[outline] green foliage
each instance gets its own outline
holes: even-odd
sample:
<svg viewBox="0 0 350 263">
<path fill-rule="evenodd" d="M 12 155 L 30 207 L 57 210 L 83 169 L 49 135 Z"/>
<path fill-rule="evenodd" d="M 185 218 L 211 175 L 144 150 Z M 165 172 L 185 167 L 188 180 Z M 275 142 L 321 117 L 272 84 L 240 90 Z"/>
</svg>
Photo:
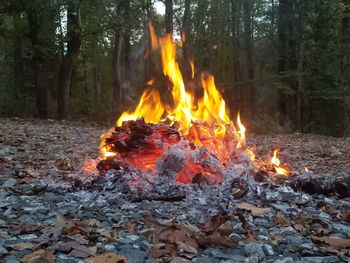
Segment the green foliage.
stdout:
<svg viewBox="0 0 350 263">
<path fill-rule="evenodd" d="M 302 104 L 302 126 L 304 132 L 318 132 L 326 134 L 340 135 L 342 129 L 343 111 L 341 33 L 342 6 L 339 0 L 294 0 L 290 12 L 291 22 L 289 26 L 287 54 L 288 65 L 284 74 L 277 74 L 279 52 L 278 47 L 278 16 L 279 0 L 224 0 L 214 1 L 192 0 L 190 9 L 191 47 L 191 54 L 194 58 L 197 72 L 208 70 L 214 75 L 219 88 L 224 91 L 224 96 L 233 114 L 240 109 L 248 116 L 254 110 L 260 114 L 251 117 L 247 122 L 251 123 L 251 128 L 263 132 L 283 132 L 296 126 L 296 101 L 300 93 Z M 148 39 L 147 20 L 152 19 L 158 33 L 164 33 L 164 17 L 156 12 L 152 0 L 137 0 L 129 1 L 130 7 L 128 14 L 123 13 L 120 7 L 121 1 L 107 0 L 83 0 L 81 8 L 81 17 L 83 33 L 82 46 L 79 60 L 75 67 L 71 89 L 71 117 L 89 119 L 100 122 L 107 122 L 117 118 L 112 111 L 113 84 L 112 65 L 116 34 L 121 33 L 128 37 L 129 51 L 125 51 L 125 44 L 122 50 L 123 61 L 120 84 L 130 83 L 123 88 L 123 95 L 126 106 L 134 105 L 144 85 L 148 71 L 160 71 L 157 76 L 161 75 L 160 62 L 155 62 L 156 55 L 152 55 L 151 68 L 143 58 L 148 57 L 146 40 Z M 0 74 L 0 115 L 32 115 L 35 111 L 35 81 L 32 61 L 35 48 L 44 56 L 46 78 L 44 82 L 48 90 L 50 116 L 55 118 L 56 110 L 58 69 L 66 50 L 66 0 L 10 0 L 1 2 L 0 25 L 0 69 L 4 74 Z M 247 68 L 243 1 L 248 1 L 252 10 L 254 80 L 247 80 Z M 182 28 L 185 0 L 176 0 L 174 4 L 174 35 L 178 39 Z M 23 76 L 24 86 L 19 90 L 15 83 L 19 76 L 15 72 L 14 52 L 20 46 L 23 50 L 22 64 L 24 72 Z M 284 127 L 279 125 L 277 93 L 286 96 L 288 119 Z M 28 21 L 33 16 L 39 25 L 39 40 L 33 48 L 29 34 L 30 30 Z M 257 100 L 256 105 L 250 105 L 247 91 L 252 84 L 255 89 Z M 166 82 L 162 78 L 156 86 L 166 88 Z M 180 64 L 182 54 L 179 50 Z"/>
</svg>

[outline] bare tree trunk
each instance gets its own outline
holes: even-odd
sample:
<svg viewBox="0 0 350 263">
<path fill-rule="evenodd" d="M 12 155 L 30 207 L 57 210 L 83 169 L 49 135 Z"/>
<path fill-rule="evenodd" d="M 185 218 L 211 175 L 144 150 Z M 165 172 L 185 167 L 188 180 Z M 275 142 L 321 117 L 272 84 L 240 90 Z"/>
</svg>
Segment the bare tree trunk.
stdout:
<svg viewBox="0 0 350 263">
<path fill-rule="evenodd" d="M 191 34 L 190 36 L 191 28 L 191 13 L 190 15 L 191 0 L 185 0 L 185 7 L 182 25 L 182 32 L 184 35 L 183 52 L 184 78 L 187 84 L 192 77 L 192 71 L 191 64 L 190 64 L 192 60 L 191 51 Z"/>
<path fill-rule="evenodd" d="M 20 36 L 16 35 L 16 41 L 14 53 L 15 79 L 15 92 L 16 100 L 18 100 L 18 105 L 21 110 L 25 109 L 25 105 L 24 88 L 25 81 L 24 76 L 25 78 L 24 69 L 24 62 L 23 58 L 24 54 L 22 40 Z M 16 34 L 18 34 L 18 25 L 20 18 L 21 20 L 20 15 L 16 14 L 14 18 L 14 25 Z"/>
<path fill-rule="evenodd" d="M 289 0 L 279 0 L 278 17 L 278 23 L 277 27 L 278 35 L 278 53 L 277 70 L 277 74 L 280 76 L 281 82 L 286 75 L 288 70 L 287 66 L 288 60 L 288 41 L 289 25 L 290 21 L 289 16 L 289 12 L 291 12 L 290 7 Z M 279 88 L 278 93 L 278 106 L 280 117 L 280 124 L 284 124 L 287 120 L 287 110 L 286 97 L 283 92 Z"/>
<path fill-rule="evenodd" d="M 246 0 L 243 2 L 244 16 L 244 35 L 245 49 L 246 63 L 247 85 L 247 103 L 246 107 L 248 112 L 254 117 L 255 111 L 255 87 L 254 82 L 255 74 L 253 56 L 253 35 L 252 18 L 252 14 L 253 2 L 250 0 Z"/>
<path fill-rule="evenodd" d="M 165 0 L 165 9 L 166 7 L 165 14 L 165 19 L 166 33 L 173 33 L 173 0 Z"/>
<path fill-rule="evenodd" d="M 240 61 L 240 34 L 239 30 L 240 26 L 238 17 L 240 4 L 235 0 L 231 0 L 231 8 L 232 30 L 232 34 L 233 50 L 232 48 L 233 54 L 233 72 L 234 88 L 233 97 L 238 101 L 235 105 L 236 108 L 235 111 L 242 109 L 242 91 L 241 84 L 239 84 L 242 80 L 241 68 Z"/>
<path fill-rule="evenodd" d="M 69 112 L 70 89 L 72 74 L 73 70 L 79 56 L 82 38 L 82 31 L 80 17 L 80 0 L 72 0 L 68 1 L 67 12 L 67 33 L 68 39 L 67 48 L 67 52 L 63 59 L 59 70 L 58 83 L 58 101 L 57 105 L 58 117 L 60 119 L 68 118 Z"/>
<path fill-rule="evenodd" d="M 41 22 L 36 14 L 32 12 L 28 12 L 29 36 L 33 49 L 33 57 L 32 61 L 34 70 L 34 83 L 36 91 L 36 110 L 38 117 L 43 118 L 47 118 L 48 114 L 47 105 L 47 101 L 48 97 L 47 88 L 44 82 L 45 77 L 44 76 L 45 71 L 44 70 L 45 67 L 44 62 L 44 57 L 42 53 L 40 44 L 39 34 L 41 30 Z"/>
<path fill-rule="evenodd" d="M 302 126 L 303 114 L 302 110 L 303 92 L 304 94 L 303 87 L 303 78 L 302 73 L 303 75 L 304 57 L 304 46 L 305 44 L 303 40 L 300 41 L 302 41 L 300 45 L 297 73 L 297 79 L 298 77 L 297 86 L 297 106 L 296 104 L 297 110 L 297 127 L 298 131 L 302 131 Z"/>
<path fill-rule="evenodd" d="M 344 86 L 344 103 L 345 121 L 345 125 L 344 136 L 350 137 L 350 0 L 343 0 L 343 5 L 344 3 L 345 8 L 342 21 L 342 33 L 343 55 L 343 66 Z"/>
<path fill-rule="evenodd" d="M 121 110 L 121 93 L 120 72 L 120 67 L 121 53 L 123 40 L 123 36 L 120 32 L 116 32 L 115 35 L 114 41 L 113 54 L 112 59 L 113 59 L 112 63 L 113 85 L 113 111 L 118 115 Z"/>
</svg>

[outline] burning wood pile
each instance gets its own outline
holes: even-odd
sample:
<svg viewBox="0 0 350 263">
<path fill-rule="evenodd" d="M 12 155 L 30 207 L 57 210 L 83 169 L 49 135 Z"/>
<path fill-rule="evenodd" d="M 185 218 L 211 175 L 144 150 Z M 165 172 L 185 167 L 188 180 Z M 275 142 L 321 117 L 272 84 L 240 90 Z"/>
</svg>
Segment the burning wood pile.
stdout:
<svg viewBox="0 0 350 263">
<path fill-rule="evenodd" d="M 237 167 L 243 166 L 246 174 L 254 174 L 258 169 L 269 170 L 274 176 L 282 175 L 285 179 L 291 172 L 291 167 L 283 166 L 277 156 L 278 149 L 276 149 L 270 163 L 255 161 L 255 156 L 252 148 L 247 145 L 245 135 L 246 129 L 241 121 L 239 113 L 235 125 L 231 120 L 223 98 L 215 86 L 214 77 L 205 73 L 200 76 L 203 97 L 198 98 L 186 91 L 184 82 L 178 65 L 176 61 L 176 45 L 173 41 L 171 34 L 158 40 L 156 36 L 152 34 L 152 44 L 154 48 L 160 47 L 164 74 L 172 84 L 171 91 L 172 103 L 168 104 L 162 101 L 159 91 L 155 89 L 147 89 L 143 94 L 135 110 L 124 112 L 118 120 L 115 127 L 101 137 L 101 150 L 103 158 L 98 165 L 99 170 L 103 175 L 112 170 L 126 170 L 135 169 L 142 174 L 148 174 L 147 180 L 142 180 L 139 175 L 128 181 L 134 186 L 140 185 L 140 189 L 146 186 L 151 188 L 156 176 L 169 176 L 179 183 L 190 184 L 204 182 L 210 185 L 217 184 L 228 178 L 237 176 Z M 192 75 L 194 78 L 194 67 L 192 67 Z"/>
</svg>

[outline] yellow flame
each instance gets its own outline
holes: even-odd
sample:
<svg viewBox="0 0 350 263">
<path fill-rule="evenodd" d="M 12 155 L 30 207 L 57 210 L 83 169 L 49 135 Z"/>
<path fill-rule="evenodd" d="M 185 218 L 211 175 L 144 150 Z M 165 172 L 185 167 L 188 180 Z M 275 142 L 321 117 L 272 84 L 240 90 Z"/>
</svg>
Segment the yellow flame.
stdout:
<svg viewBox="0 0 350 263">
<path fill-rule="evenodd" d="M 132 120 L 136 120 L 143 117 L 147 123 L 156 123 L 160 121 L 164 112 L 164 109 L 161 103 L 159 91 L 155 90 L 146 90 L 143 94 L 141 98 L 139 103 L 136 108 L 134 112 L 123 112 L 116 124 L 117 126 L 121 126 L 124 121 Z"/>
<path fill-rule="evenodd" d="M 238 112 L 237 119 L 237 124 L 239 128 L 239 131 L 237 132 L 239 136 L 239 140 L 237 146 L 237 148 L 243 148 L 246 144 L 245 134 L 246 130 L 245 126 L 241 123 L 240 114 L 240 112 Z"/>
<path fill-rule="evenodd" d="M 279 148 L 276 148 L 273 153 L 273 158 L 272 156 L 271 163 L 272 165 L 275 170 L 276 173 L 280 175 L 289 175 L 290 173 L 290 172 L 289 168 L 285 167 L 281 167 L 280 165 L 281 165 L 280 159 L 277 156 L 278 151 L 279 153 Z"/>
<path fill-rule="evenodd" d="M 191 72 L 192 79 L 194 79 L 194 61 L 192 60 L 190 60 Z"/>
<path fill-rule="evenodd" d="M 149 21 L 148 26 L 151 39 L 151 46 L 153 50 L 158 48 L 159 44 L 158 43 L 158 39 L 156 35 L 155 30 L 152 23 L 150 22 Z"/>
<path fill-rule="evenodd" d="M 166 119 L 173 123 L 177 122 L 181 134 L 185 136 L 189 136 L 196 145 L 205 146 L 224 160 L 235 147 L 240 148 L 244 148 L 253 161 L 255 157 L 253 152 L 246 148 L 245 135 L 246 129 L 241 122 L 239 113 L 237 117 L 238 132 L 229 117 L 229 113 L 224 100 L 221 94 L 216 87 L 214 77 L 208 74 L 201 74 L 201 86 L 203 89 L 203 96 L 197 100 L 193 95 L 187 92 L 179 66 L 176 60 L 176 46 L 170 33 L 158 41 L 155 35 L 152 36 L 153 29 L 149 24 L 153 44 L 160 43 L 163 71 L 164 75 L 169 79 L 172 84 L 171 94 L 173 101 L 171 106 L 162 102 L 158 90 L 147 90 L 143 93 L 139 102 L 134 111 L 123 112 L 116 123 L 116 126 L 121 126 L 124 121 L 135 120 L 143 117 L 147 123 L 157 123 L 166 120 Z M 102 142 L 101 147 L 102 153 L 106 156 L 110 156 L 113 154 Z M 192 78 L 194 77 L 194 64 L 191 60 Z M 147 82 L 148 86 L 152 86 L 154 79 Z M 205 123 L 205 125 L 198 125 L 194 128 L 194 123 Z M 105 138 L 100 138 L 104 140 L 109 135 L 105 135 Z"/>
</svg>

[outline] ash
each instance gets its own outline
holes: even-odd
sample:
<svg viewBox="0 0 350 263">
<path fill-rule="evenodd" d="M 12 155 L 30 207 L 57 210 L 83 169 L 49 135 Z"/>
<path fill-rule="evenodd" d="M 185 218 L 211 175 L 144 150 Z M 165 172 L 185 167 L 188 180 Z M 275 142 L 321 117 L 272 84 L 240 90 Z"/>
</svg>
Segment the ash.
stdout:
<svg viewBox="0 0 350 263">
<path fill-rule="evenodd" d="M 97 128 L 53 121 L 13 120 L 2 119 L 0 127 L 0 148 L 0 262 L 20 262 L 52 262 L 52 257 L 57 262 L 103 262 L 101 257 L 106 255 L 123 257 L 132 263 L 151 262 L 223 262 L 261 262 L 268 263 L 307 262 L 349 262 L 350 218 L 349 177 L 343 174 L 346 159 L 331 164 L 332 170 L 327 170 L 318 164 L 316 171 L 296 173 L 287 179 L 279 179 L 264 171 L 256 170 L 244 154 L 237 153 L 225 170 L 214 156 L 209 156 L 203 165 L 223 174 L 223 180 L 215 185 L 199 174 L 195 176 L 190 184 L 176 183 L 176 176 L 185 163 L 184 150 L 178 144 L 166 152 L 151 171 L 142 171 L 130 165 L 121 168 L 117 160 L 112 161 L 114 166 L 103 174 L 96 170 L 98 135 L 102 132 Z M 288 148 L 294 151 L 296 141 L 299 147 L 314 140 L 314 145 L 321 145 L 326 139 L 301 135 L 297 138 L 286 135 L 272 138 L 264 137 L 266 148 L 271 149 L 270 143 L 277 139 L 295 143 Z M 350 142 L 327 138 L 327 150 L 330 142 L 334 148 L 344 150 L 344 159 L 350 151 Z M 289 156 L 295 168 L 303 160 L 297 154 Z M 192 151 L 194 159 L 204 153 L 202 149 Z M 309 145 L 307 150 L 317 154 L 318 147 Z M 321 153 L 314 165 L 323 161 Z M 305 156 L 305 160 L 311 160 L 313 156 Z"/>
</svg>

